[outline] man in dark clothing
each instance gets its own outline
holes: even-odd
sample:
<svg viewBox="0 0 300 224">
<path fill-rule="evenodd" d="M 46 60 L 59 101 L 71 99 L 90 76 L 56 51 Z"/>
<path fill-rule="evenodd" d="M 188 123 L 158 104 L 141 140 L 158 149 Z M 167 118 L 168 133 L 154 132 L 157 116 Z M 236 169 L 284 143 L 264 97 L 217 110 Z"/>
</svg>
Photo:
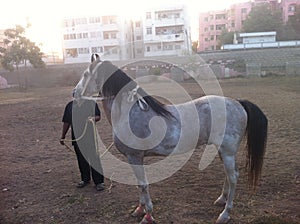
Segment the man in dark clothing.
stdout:
<svg viewBox="0 0 300 224">
<path fill-rule="evenodd" d="M 91 100 L 73 100 L 67 104 L 65 108 L 62 120 L 63 124 L 62 132 L 60 142 L 60 144 L 64 145 L 64 141 L 66 134 L 71 126 L 72 143 L 77 157 L 79 168 L 81 175 L 81 181 L 77 185 L 78 189 L 84 187 L 90 182 L 91 176 L 95 184 L 98 191 L 104 190 L 104 181 L 103 172 L 100 160 L 96 146 L 96 140 L 95 135 L 97 134 L 94 130 L 94 126 L 92 121 L 96 122 L 101 119 L 101 114 L 97 103 Z"/>
</svg>

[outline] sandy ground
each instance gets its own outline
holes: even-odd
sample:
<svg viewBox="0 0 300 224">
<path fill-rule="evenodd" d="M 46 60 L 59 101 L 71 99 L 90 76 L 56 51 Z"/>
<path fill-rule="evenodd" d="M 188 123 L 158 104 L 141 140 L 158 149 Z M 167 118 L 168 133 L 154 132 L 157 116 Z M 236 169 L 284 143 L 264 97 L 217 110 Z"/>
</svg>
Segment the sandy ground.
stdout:
<svg viewBox="0 0 300 224">
<path fill-rule="evenodd" d="M 40 89 L 36 88 L 21 93 L 16 89 L 0 90 L 0 143 L 1 172 L 0 177 L 0 223 L 6 224 L 15 223 L 90 223 L 111 224 L 138 223 L 138 219 L 130 217 L 130 213 L 138 203 L 138 191 L 136 187 L 114 182 L 111 191 L 97 192 L 92 184 L 81 190 L 74 187 L 79 180 L 79 173 L 75 154 L 59 144 L 62 123 L 61 118 L 65 104 L 71 99 L 70 94 L 73 86 Z M 300 223 L 300 152 L 299 147 L 300 119 L 300 78 L 294 77 L 271 77 L 267 78 L 233 79 L 220 81 L 224 95 L 235 98 L 245 98 L 257 104 L 265 113 L 269 120 L 269 135 L 262 176 L 259 187 L 255 195 L 250 194 L 246 182 L 246 174 L 243 168 L 245 164 L 245 152 L 243 148 L 240 149 L 237 162 L 240 168 L 240 177 L 236 192 L 234 208 L 231 223 Z M 163 181 L 151 185 L 150 190 L 154 206 L 154 216 L 157 223 L 167 224 L 200 223 L 213 223 L 223 208 L 213 206 L 214 201 L 221 192 L 224 175 L 221 161 L 217 157 L 207 169 L 200 171 L 198 167 L 202 151 L 194 153 L 184 167 L 171 177 Z M 105 117 L 97 125 L 102 137 L 107 145 L 111 142 L 111 129 Z M 189 92 L 192 97 L 199 97 L 201 93 L 195 84 L 191 83 L 182 84 Z M 109 179 L 105 179 L 107 189 L 111 183 Z M 117 152 L 113 146 L 112 151 Z"/>
</svg>

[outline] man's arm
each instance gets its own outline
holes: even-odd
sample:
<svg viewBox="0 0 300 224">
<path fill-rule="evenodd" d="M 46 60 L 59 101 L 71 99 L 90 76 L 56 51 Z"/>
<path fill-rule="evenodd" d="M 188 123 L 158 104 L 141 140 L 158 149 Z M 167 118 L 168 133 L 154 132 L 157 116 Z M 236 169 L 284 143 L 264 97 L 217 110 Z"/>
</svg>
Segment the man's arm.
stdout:
<svg viewBox="0 0 300 224">
<path fill-rule="evenodd" d="M 70 124 L 65 122 L 63 124 L 61 136 L 60 143 L 62 145 L 64 145 L 64 140 L 67 133 L 70 127 Z"/>
</svg>

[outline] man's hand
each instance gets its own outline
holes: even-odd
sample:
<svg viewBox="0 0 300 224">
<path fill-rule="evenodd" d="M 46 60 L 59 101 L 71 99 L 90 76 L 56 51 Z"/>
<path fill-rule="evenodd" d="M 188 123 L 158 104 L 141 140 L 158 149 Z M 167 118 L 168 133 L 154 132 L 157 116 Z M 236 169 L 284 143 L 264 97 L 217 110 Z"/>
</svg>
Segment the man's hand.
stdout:
<svg viewBox="0 0 300 224">
<path fill-rule="evenodd" d="M 63 145 L 65 145 L 64 140 L 64 138 L 61 138 L 60 140 L 60 144 Z"/>
</svg>

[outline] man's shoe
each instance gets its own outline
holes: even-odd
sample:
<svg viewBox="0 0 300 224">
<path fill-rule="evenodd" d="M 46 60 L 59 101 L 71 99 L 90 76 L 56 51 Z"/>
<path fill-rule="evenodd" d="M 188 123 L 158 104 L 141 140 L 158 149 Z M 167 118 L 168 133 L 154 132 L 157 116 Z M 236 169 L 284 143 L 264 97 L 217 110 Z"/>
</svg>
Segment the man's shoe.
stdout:
<svg viewBox="0 0 300 224">
<path fill-rule="evenodd" d="M 89 182 L 80 181 L 76 186 L 78 188 L 82 188 L 89 184 Z"/>
<path fill-rule="evenodd" d="M 99 191 L 103 191 L 105 189 L 104 184 L 105 183 L 100 183 L 96 185 L 96 190 Z"/>
</svg>

